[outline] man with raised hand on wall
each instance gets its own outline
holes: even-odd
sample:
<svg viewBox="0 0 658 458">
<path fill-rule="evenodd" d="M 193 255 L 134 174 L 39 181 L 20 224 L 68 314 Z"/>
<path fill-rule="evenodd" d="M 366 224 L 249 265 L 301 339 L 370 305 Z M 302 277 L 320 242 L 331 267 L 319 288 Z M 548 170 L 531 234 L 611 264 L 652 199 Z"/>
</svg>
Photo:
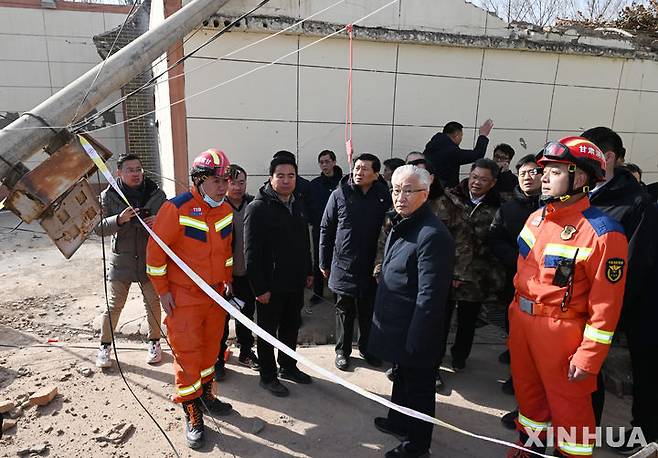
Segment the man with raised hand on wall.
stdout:
<svg viewBox="0 0 658 458">
<path fill-rule="evenodd" d="M 444 309 L 451 283 L 455 253 L 454 241 L 447 229 L 426 202 L 430 191 L 431 179 L 428 171 L 412 165 L 397 168 L 392 177 L 393 188 L 392 193 L 395 215 L 392 219 L 392 228 L 387 240 L 382 268 L 375 301 L 375 309 L 368 347 L 370 354 L 397 365 L 392 389 L 391 402 L 409 408 L 433 417 L 435 412 L 434 378 L 439 361 L 445 315 Z M 385 454 L 386 458 L 401 457 L 416 458 L 429 456 L 433 425 L 390 409 L 387 417 L 377 417 L 374 421 L 376 429 L 403 439 L 399 445 Z"/>
<path fill-rule="evenodd" d="M 247 275 L 256 299 L 258 326 L 295 351 L 301 320 L 300 312 L 303 306 L 305 288 L 311 288 L 313 284 L 312 267 L 308 223 L 302 201 L 294 195 L 298 169 L 295 161 L 287 155 L 279 155 L 270 161 L 269 180 L 261 187 L 257 196 L 248 206 L 245 217 L 245 255 Z M 311 377 L 300 370 L 295 360 L 280 351 L 278 355 L 278 372 L 273 346 L 258 336 L 257 349 L 260 365 L 260 386 L 279 398 L 288 396 L 290 390 L 279 381 L 279 377 L 300 384 L 312 383 Z"/>
<path fill-rule="evenodd" d="M 117 184 L 131 204 L 130 208 L 112 186 L 108 186 L 101 194 L 103 219 L 95 230 L 98 235 L 112 236 L 112 250 L 108 274 L 109 286 L 109 310 L 102 314 L 100 345 L 96 360 L 96 367 L 107 368 L 111 366 L 111 351 L 112 334 L 118 323 L 119 317 L 127 299 L 130 287 L 133 282 L 139 283 L 142 292 L 148 326 L 148 355 L 146 360 L 147 364 L 155 364 L 161 361 L 160 332 L 161 311 L 158 296 L 146 273 L 146 248 L 149 234 L 135 217 L 138 213 L 148 226 L 152 226 L 159 209 L 166 200 L 166 196 L 154 181 L 144 176 L 144 171 L 139 157 L 133 154 L 119 156 L 117 164 Z"/>
<path fill-rule="evenodd" d="M 194 450 L 204 444 L 204 429 L 203 412 L 219 415 L 230 414 L 232 406 L 217 399 L 212 391 L 214 368 L 227 315 L 223 308 L 212 300 L 166 253 L 151 237 L 147 249 L 147 271 L 160 297 L 160 301 L 167 316 L 165 321 L 174 358 L 175 386 L 174 402 L 182 404 L 185 416 L 185 430 L 187 445 Z M 158 236 L 181 260 L 210 286 L 225 297 L 232 296 L 232 211 L 225 199 L 230 174 L 229 161 L 224 152 L 213 148 L 201 153 L 193 162 L 190 172 L 193 185 L 188 192 L 179 195 L 164 204 L 157 216 L 153 230 Z"/>
</svg>

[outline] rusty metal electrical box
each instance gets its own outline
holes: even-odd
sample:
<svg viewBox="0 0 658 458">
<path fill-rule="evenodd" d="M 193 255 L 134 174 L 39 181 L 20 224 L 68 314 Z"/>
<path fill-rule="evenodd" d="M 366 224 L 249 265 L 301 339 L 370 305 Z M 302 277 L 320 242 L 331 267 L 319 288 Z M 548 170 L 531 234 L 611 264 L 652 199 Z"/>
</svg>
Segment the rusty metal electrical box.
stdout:
<svg viewBox="0 0 658 458">
<path fill-rule="evenodd" d="M 6 207 L 28 223 L 38 220 L 58 248 L 66 258 L 70 258 L 101 220 L 101 209 L 94 192 L 86 179 L 95 172 L 96 167 L 84 150 L 77 137 L 74 136 L 37 167 L 24 175 L 13 185 L 5 203 Z M 105 161 L 112 155 L 110 151 L 86 134 L 85 137 Z"/>
</svg>

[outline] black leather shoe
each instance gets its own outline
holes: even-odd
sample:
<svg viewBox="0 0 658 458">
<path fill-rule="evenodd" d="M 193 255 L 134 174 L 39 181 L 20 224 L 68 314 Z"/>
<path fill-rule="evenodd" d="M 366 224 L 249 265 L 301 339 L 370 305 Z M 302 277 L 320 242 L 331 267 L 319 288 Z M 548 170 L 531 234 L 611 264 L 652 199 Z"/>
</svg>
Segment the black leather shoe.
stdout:
<svg viewBox="0 0 658 458">
<path fill-rule="evenodd" d="M 308 384 L 312 383 L 312 378 L 307 374 L 296 368 L 292 369 L 279 369 L 279 377 L 286 380 L 292 381 L 299 384 Z"/>
<path fill-rule="evenodd" d="M 435 390 L 436 392 L 440 392 L 444 387 L 445 385 L 440 374 L 440 373 L 437 372 L 435 380 Z"/>
<path fill-rule="evenodd" d="M 386 434 L 391 435 L 402 441 L 406 440 L 407 433 L 403 431 L 395 428 L 390 425 L 388 418 L 384 417 L 376 417 L 374 420 L 374 424 L 377 430 Z"/>
<path fill-rule="evenodd" d="M 387 378 L 392 382 L 394 382 L 396 378 L 397 374 L 397 365 L 393 365 L 393 367 L 392 367 L 385 372 Z"/>
<path fill-rule="evenodd" d="M 430 456 L 428 451 L 421 452 L 409 451 L 407 447 L 408 442 L 403 442 L 395 448 L 389 451 L 385 454 L 385 458 L 425 458 Z"/>
<path fill-rule="evenodd" d="M 336 354 L 335 361 L 335 366 L 340 370 L 345 371 L 348 369 L 349 365 L 349 357 L 345 356 L 342 354 Z"/>
<path fill-rule="evenodd" d="M 261 387 L 267 390 L 272 394 L 277 397 L 287 397 L 289 394 L 289 390 L 285 386 L 280 383 L 278 379 L 276 379 L 270 382 L 265 382 L 261 380 L 259 383 Z"/>
<path fill-rule="evenodd" d="M 505 428 L 512 430 L 516 429 L 516 424 L 515 420 L 517 419 L 518 415 L 518 409 L 516 409 L 510 412 L 509 412 L 501 417 L 501 422 Z"/>
</svg>

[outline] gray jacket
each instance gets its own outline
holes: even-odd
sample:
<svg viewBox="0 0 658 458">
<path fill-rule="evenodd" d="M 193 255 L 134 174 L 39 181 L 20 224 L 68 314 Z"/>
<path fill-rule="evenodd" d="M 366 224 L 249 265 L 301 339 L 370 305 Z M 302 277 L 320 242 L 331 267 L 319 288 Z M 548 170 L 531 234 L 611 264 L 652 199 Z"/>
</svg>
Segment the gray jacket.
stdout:
<svg viewBox="0 0 658 458">
<path fill-rule="evenodd" d="M 94 230 L 97 235 L 112 236 L 112 251 L 109 262 L 108 277 L 111 280 L 138 282 L 144 283 L 149 281 L 146 272 L 146 248 L 149 235 L 136 218 L 122 225 L 118 225 L 117 220 L 118 216 L 127 206 L 115 190 L 109 186 L 101 193 L 102 209 L 105 217 Z M 145 178 L 145 203 L 141 208 L 147 208 L 151 215 L 155 216 L 166 199 L 164 192 L 151 180 Z"/>
</svg>

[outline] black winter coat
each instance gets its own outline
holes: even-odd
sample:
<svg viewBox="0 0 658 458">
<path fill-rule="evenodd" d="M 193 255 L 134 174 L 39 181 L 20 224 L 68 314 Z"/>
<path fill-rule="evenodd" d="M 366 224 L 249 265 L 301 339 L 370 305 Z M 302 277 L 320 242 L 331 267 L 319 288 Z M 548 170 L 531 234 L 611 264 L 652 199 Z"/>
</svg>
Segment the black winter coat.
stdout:
<svg viewBox="0 0 658 458">
<path fill-rule="evenodd" d="M 280 201 L 268 182 L 262 187 L 254 200 L 248 205 L 245 216 L 245 233 L 244 238 L 247 275 L 255 295 L 259 296 L 269 291 L 273 293 L 292 292 L 304 289 L 307 276 L 312 275 L 312 268 L 308 227 L 301 200 L 295 198 L 292 204 L 292 214 L 285 204 Z"/>
<path fill-rule="evenodd" d="M 338 186 L 343 176 L 342 169 L 338 166 L 334 166 L 334 174 L 332 177 L 328 177 L 322 174 L 310 181 L 310 189 L 312 198 L 313 210 L 310 216 L 314 229 L 319 230 L 319 228 L 324 211 L 331 194 Z"/>
<path fill-rule="evenodd" d="M 452 278 L 455 250 L 454 242 L 448 230 L 426 203 L 408 218 L 394 217 L 392 229 L 387 240 L 381 274 L 376 296 L 368 349 L 370 353 L 386 361 L 412 367 L 433 367 L 438 364 L 442 345 L 442 333 L 444 328 L 445 308 Z"/>
<path fill-rule="evenodd" d="M 634 319 L 643 319 L 643 313 L 637 306 L 643 302 L 641 297 L 647 293 L 647 285 L 651 285 L 653 280 L 652 274 L 656 260 L 653 255 L 656 251 L 655 246 L 657 242 L 658 226 L 658 212 L 652 203 L 651 198 L 643 189 L 631 173 L 624 169 L 619 168 L 615 170 L 614 177 L 603 187 L 590 193 L 590 199 L 591 205 L 601 210 L 622 224 L 629 243 L 628 250 L 628 267 L 622 315 L 622 323 L 629 319 L 630 315 L 634 315 Z"/>
<path fill-rule="evenodd" d="M 311 182 L 299 175 L 296 176 L 296 184 L 294 192 L 295 197 L 301 202 L 303 212 L 307 221 L 307 224 L 312 224 L 312 217 L 315 206 L 313 195 L 311 188 Z"/>
<path fill-rule="evenodd" d="M 513 190 L 512 199 L 507 202 L 503 203 L 496 213 L 489 230 L 488 243 L 491 251 L 506 269 L 512 273 L 512 275 L 516 273 L 518 256 L 518 245 L 517 238 L 530 214 L 539 208 L 539 195 L 531 196 L 527 196 L 518 186 Z"/>
<path fill-rule="evenodd" d="M 464 150 L 454 143 L 448 135 L 443 133 L 436 133 L 427 144 L 424 151 L 424 155 L 431 164 L 434 171 L 440 182 L 443 187 L 456 187 L 459 183 L 459 171 L 461 165 L 472 163 L 485 156 L 487 146 L 489 141 L 487 137 L 480 135 L 473 150 Z"/>
<path fill-rule="evenodd" d="M 320 227 L 320 239 L 319 264 L 321 269 L 331 271 L 328 284 L 330 289 L 336 293 L 356 297 L 365 297 L 374 295 L 376 285 L 372 274 L 377 250 L 377 243 L 385 215 L 392 205 L 391 196 L 386 183 L 382 180 L 376 181 L 365 195 L 353 184 L 351 175 L 346 175 L 341 181 L 340 185 L 331 195 L 326 206 Z"/>
</svg>

